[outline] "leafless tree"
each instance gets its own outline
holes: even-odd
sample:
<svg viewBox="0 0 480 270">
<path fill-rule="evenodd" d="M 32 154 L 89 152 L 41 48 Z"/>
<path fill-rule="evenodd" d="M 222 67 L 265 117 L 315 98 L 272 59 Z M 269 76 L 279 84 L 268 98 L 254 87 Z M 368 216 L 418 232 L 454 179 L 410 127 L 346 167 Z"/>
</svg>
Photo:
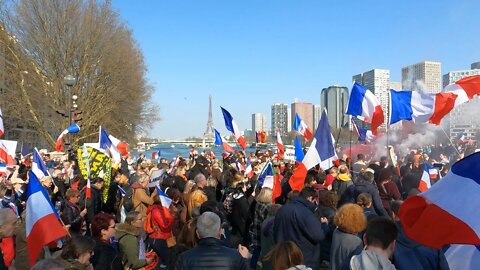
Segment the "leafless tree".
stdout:
<svg viewBox="0 0 480 270">
<path fill-rule="evenodd" d="M 130 30 L 111 6 L 110 1 L 56 0 L 19 0 L 10 2 L 3 14 L 5 30 L 0 39 L 6 47 L 13 64 L 10 68 L 9 75 L 18 90 L 8 102 L 12 107 L 21 106 L 29 116 L 30 123 L 44 140 L 53 146 L 56 137 L 68 124 L 68 119 L 62 118 L 54 112 L 71 109 L 71 95 L 78 95 L 77 105 L 82 112 L 81 133 L 75 136 L 75 142 L 95 141 L 98 136 L 98 126 L 105 127 L 112 135 L 131 142 L 135 134 L 148 128 L 158 119 L 158 110 L 150 102 L 153 89 L 145 77 L 147 69 L 141 51 L 136 43 Z M 72 75 L 78 80 L 69 90 L 62 79 L 67 75 Z"/>
</svg>

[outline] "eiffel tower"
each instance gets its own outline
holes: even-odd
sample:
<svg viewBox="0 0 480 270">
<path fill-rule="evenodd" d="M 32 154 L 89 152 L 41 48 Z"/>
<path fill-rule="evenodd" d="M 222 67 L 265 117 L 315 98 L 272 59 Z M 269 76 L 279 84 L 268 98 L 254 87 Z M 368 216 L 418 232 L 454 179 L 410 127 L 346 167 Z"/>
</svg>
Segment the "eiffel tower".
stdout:
<svg viewBox="0 0 480 270">
<path fill-rule="evenodd" d="M 204 137 L 207 138 L 213 138 L 214 136 L 214 127 L 212 113 L 212 97 L 213 96 L 209 95 L 209 111 L 207 125 L 206 132 L 205 130 Z"/>
</svg>

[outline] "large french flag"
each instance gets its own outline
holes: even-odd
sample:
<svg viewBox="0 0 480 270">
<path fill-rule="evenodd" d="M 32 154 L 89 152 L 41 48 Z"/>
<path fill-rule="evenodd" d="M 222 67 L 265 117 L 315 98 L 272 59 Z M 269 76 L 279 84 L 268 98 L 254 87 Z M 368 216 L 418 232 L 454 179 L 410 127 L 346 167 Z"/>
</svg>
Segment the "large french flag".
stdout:
<svg viewBox="0 0 480 270">
<path fill-rule="evenodd" d="M 312 133 L 311 129 L 309 129 L 307 125 L 300 117 L 297 112 L 295 117 L 294 128 L 297 131 L 303 135 L 306 141 L 309 141 L 312 137 L 313 133 Z"/>
<path fill-rule="evenodd" d="M 26 217 L 26 237 L 28 254 L 29 254 L 30 265 L 33 266 L 44 246 L 51 242 L 63 237 L 67 235 L 67 232 L 60 223 L 58 214 L 55 210 L 50 200 L 46 191 L 42 186 L 34 173 L 30 170 L 29 181 L 27 186 Z"/>
<path fill-rule="evenodd" d="M 225 141 L 224 142 L 219 132 L 215 129 L 214 130 L 215 136 L 215 140 L 214 144 L 223 146 L 225 152 L 233 153 L 234 152 L 233 147 Z"/>
<path fill-rule="evenodd" d="M 424 192 L 430 188 L 431 186 L 430 179 L 430 175 L 428 167 L 428 166 L 425 162 L 424 166 L 424 170 L 421 177 L 419 184 L 418 189 L 420 192 Z"/>
<path fill-rule="evenodd" d="M 100 126 L 99 137 L 99 147 L 104 150 L 105 150 L 106 154 L 115 162 L 113 163 L 120 163 L 121 161 L 121 156 L 127 155 L 128 153 L 126 150 L 128 145 L 124 142 L 121 141 L 109 134 L 106 130 L 101 127 Z"/>
<path fill-rule="evenodd" d="M 356 133 L 358 137 L 358 141 L 363 142 L 371 142 L 374 138 L 372 131 L 359 127 L 354 120 L 354 118 L 353 116 L 351 120 L 353 129 Z"/>
<path fill-rule="evenodd" d="M 284 155 L 285 150 L 284 149 L 283 140 L 282 142 L 281 136 L 279 131 L 277 131 L 277 141 L 278 155 L 278 159 L 282 159 Z"/>
<path fill-rule="evenodd" d="M 237 125 L 232 116 L 227 110 L 222 107 L 221 106 L 222 113 L 224 117 L 225 125 L 227 129 L 228 130 L 232 132 L 240 146 L 241 146 L 244 151 L 246 147 L 246 142 L 243 136 L 242 135 L 240 130 Z"/>
<path fill-rule="evenodd" d="M 17 141 L 5 140 L 0 140 L 0 161 L 8 165 L 15 165 L 15 156 L 17 144 Z"/>
<path fill-rule="evenodd" d="M 461 244 L 480 245 L 480 220 L 478 217 L 480 206 L 480 170 L 478 170 L 478 164 L 480 164 L 480 152 L 471 155 L 461 160 L 454 164 L 448 174 L 440 180 L 428 190 L 415 196 L 408 198 L 401 207 L 399 212 L 399 216 L 407 236 L 420 243 L 426 246 L 438 249 L 447 244 Z"/>
<path fill-rule="evenodd" d="M 371 123 L 372 134 L 375 135 L 377 134 L 377 129 L 384 121 L 384 114 L 380 103 L 373 93 L 365 87 L 355 82 L 352 88 L 346 114 L 354 116 L 358 116 L 363 117 L 365 121 Z"/>
<path fill-rule="evenodd" d="M 289 183 L 292 189 L 300 191 L 303 187 L 304 181 L 308 170 L 319 164 L 323 170 L 330 169 L 333 165 L 333 161 L 338 159 L 335 150 L 333 137 L 331 133 L 326 111 L 324 110 L 314 137 L 312 141 L 309 149 L 305 155 L 303 160 L 294 171 L 294 173 L 289 180 Z"/>
<path fill-rule="evenodd" d="M 401 120 L 405 120 L 412 121 L 416 123 L 430 123 L 438 125 L 440 124 L 442 118 L 450 112 L 454 108 L 457 95 L 453 93 L 445 93 L 429 94 L 416 91 L 397 91 L 392 89 L 390 90 L 391 102 L 391 111 L 390 124 L 393 124 Z"/>
<path fill-rule="evenodd" d="M 57 139 L 55 147 L 57 152 L 58 150 L 59 152 L 63 151 L 63 145 L 62 147 L 63 141 L 63 137 L 68 134 L 71 133 L 77 133 L 80 131 L 80 127 L 75 123 L 68 127 L 61 133 Z"/>
</svg>

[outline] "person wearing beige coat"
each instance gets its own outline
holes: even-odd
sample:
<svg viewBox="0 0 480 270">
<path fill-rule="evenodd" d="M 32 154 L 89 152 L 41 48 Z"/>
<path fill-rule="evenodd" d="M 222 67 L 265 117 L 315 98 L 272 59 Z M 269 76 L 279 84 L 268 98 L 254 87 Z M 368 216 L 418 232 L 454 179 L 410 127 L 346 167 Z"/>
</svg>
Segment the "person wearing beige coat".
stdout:
<svg viewBox="0 0 480 270">
<path fill-rule="evenodd" d="M 154 201 L 154 197 L 158 195 L 157 194 L 156 188 L 151 194 L 148 194 L 148 190 L 147 190 L 146 186 L 148 182 L 148 176 L 144 175 L 146 176 L 140 177 L 137 181 L 137 182 L 132 184 L 133 194 L 134 192 L 132 199 L 133 203 L 133 207 L 132 211 L 136 211 L 140 213 L 143 217 L 146 217 L 146 213 L 148 206 L 149 206 L 153 205 Z"/>
</svg>

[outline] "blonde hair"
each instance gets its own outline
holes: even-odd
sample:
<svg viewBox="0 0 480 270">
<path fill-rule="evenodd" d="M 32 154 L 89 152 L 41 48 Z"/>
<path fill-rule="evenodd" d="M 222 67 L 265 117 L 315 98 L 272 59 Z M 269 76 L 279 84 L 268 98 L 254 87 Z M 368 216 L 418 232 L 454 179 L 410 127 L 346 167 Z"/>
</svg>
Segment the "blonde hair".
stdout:
<svg viewBox="0 0 480 270">
<path fill-rule="evenodd" d="M 272 189 L 267 187 L 263 187 L 265 188 L 262 188 L 256 197 L 256 201 L 265 204 L 272 204 Z"/>
<path fill-rule="evenodd" d="M 202 190 L 194 190 L 190 195 L 188 199 L 188 209 L 187 207 L 189 217 L 192 217 L 192 212 L 195 207 L 197 207 L 201 206 L 204 202 L 208 200 L 207 196 L 206 196 Z"/>
</svg>

